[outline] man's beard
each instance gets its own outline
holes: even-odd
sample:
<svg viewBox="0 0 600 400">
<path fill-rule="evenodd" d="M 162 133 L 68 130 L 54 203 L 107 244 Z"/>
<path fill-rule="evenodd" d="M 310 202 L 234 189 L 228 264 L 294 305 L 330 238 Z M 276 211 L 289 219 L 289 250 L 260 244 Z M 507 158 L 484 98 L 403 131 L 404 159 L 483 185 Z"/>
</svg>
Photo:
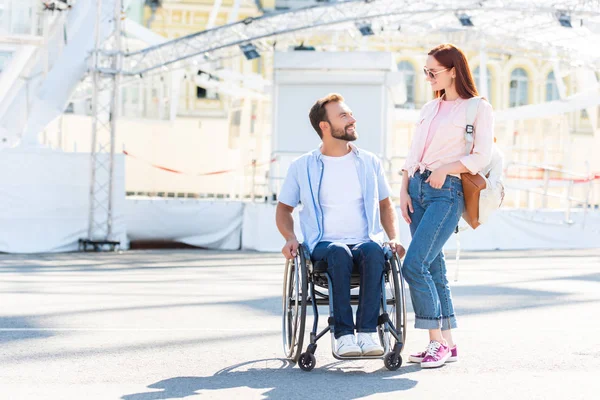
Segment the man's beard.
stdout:
<svg viewBox="0 0 600 400">
<path fill-rule="evenodd" d="M 350 124 L 345 127 L 346 128 L 340 129 L 333 129 L 332 131 L 332 135 L 334 138 L 346 141 L 355 141 L 357 138 L 357 133 L 356 128 L 354 124 Z M 354 127 L 354 131 L 350 133 L 347 130 Z"/>
</svg>

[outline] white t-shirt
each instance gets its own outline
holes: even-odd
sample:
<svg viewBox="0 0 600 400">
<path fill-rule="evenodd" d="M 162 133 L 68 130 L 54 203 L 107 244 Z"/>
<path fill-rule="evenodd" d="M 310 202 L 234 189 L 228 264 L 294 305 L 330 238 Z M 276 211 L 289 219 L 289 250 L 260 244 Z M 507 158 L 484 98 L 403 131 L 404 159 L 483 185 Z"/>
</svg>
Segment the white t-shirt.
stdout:
<svg viewBox="0 0 600 400">
<path fill-rule="evenodd" d="M 324 219 L 324 233 L 321 241 L 335 241 L 347 244 L 354 244 L 368 240 L 368 224 L 364 208 L 364 204 L 356 166 L 356 155 L 350 151 L 347 155 L 340 157 L 323 156 L 324 168 L 319 197 Z"/>
</svg>

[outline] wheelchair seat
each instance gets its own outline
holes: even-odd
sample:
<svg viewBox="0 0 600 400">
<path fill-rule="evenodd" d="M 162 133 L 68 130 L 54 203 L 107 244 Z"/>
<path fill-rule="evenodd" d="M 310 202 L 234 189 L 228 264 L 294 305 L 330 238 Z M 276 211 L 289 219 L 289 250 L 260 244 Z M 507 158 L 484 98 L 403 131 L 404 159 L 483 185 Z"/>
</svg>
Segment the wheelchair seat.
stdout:
<svg viewBox="0 0 600 400">
<path fill-rule="evenodd" d="M 313 272 L 319 274 L 326 273 L 328 269 L 328 265 L 327 261 L 322 260 L 318 260 L 320 261 L 313 262 Z M 386 273 L 391 270 L 391 266 L 390 261 L 386 255 L 386 257 L 384 270 Z M 354 263 L 352 274 L 353 275 L 357 275 L 359 274 L 358 267 L 356 263 Z"/>
<path fill-rule="evenodd" d="M 328 265 L 327 261 L 320 260 L 312 263 L 312 273 L 315 283 L 319 286 L 323 287 L 327 287 L 327 281 L 325 275 L 328 269 Z M 355 288 L 359 286 L 360 282 L 360 275 L 357 263 L 355 261 L 353 268 L 351 278 L 351 288 Z M 384 273 L 386 277 L 386 282 L 389 272 L 391 269 L 391 257 L 386 255 L 385 260 L 384 269 Z"/>
</svg>

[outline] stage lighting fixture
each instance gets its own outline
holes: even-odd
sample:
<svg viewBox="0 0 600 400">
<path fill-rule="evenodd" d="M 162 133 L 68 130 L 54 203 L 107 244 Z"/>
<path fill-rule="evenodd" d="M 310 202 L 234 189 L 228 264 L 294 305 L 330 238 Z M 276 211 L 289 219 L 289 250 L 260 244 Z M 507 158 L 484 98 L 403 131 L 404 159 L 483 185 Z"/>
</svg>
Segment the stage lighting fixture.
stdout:
<svg viewBox="0 0 600 400">
<path fill-rule="evenodd" d="M 356 25 L 362 36 L 369 36 L 374 35 L 374 32 L 370 23 L 357 23 Z"/>
<path fill-rule="evenodd" d="M 462 26 L 467 27 L 473 27 L 474 25 L 469 15 L 463 13 L 458 15 L 457 16 Z"/>
<path fill-rule="evenodd" d="M 293 47 L 294 51 L 316 51 L 315 47 L 313 46 L 305 46 L 304 43 L 302 43 L 298 46 Z"/>
<path fill-rule="evenodd" d="M 564 12 L 556 12 L 556 17 L 561 26 L 567 28 L 572 28 L 571 20 L 571 16 L 567 14 Z"/>
<path fill-rule="evenodd" d="M 247 44 L 240 45 L 240 48 L 244 54 L 247 60 L 252 60 L 260 57 L 260 53 L 259 55 L 257 48 L 251 43 L 249 43 Z"/>
</svg>

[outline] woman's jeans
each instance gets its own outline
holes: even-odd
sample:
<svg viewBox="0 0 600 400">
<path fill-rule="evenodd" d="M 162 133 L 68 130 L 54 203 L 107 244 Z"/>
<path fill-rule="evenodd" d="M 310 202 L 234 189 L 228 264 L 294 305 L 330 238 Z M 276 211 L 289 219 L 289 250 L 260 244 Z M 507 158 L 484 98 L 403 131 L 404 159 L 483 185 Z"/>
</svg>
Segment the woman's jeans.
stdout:
<svg viewBox="0 0 600 400">
<path fill-rule="evenodd" d="M 356 265 L 360 274 L 360 285 L 359 302 L 356 319 L 357 332 L 376 332 L 380 308 L 382 282 L 385 260 L 383 249 L 377 242 L 367 241 L 353 245 L 348 245 L 336 242 L 319 242 L 313 251 L 311 257 L 313 261 L 325 260 L 328 264 L 328 273 L 331 279 L 333 297 L 334 333 L 335 338 L 354 333 L 353 313 L 351 306 L 351 274 Z"/>
<path fill-rule="evenodd" d="M 427 170 L 423 173 L 417 172 L 414 177 L 410 178 L 408 189 L 414 211 L 410 216 L 412 221 L 410 225 L 412 240 L 407 252 L 403 265 L 403 274 L 409 285 L 411 298 L 415 315 L 415 328 L 424 329 L 439 329 L 446 330 L 457 327 L 451 293 L 448 283 L 446 266 L 442 249 L 445 244 L 455 230 L 464 209 L 464 197 L 462 183 L 459 178 L 448 175 L 441 189 L 434 189 L 426 181 L 431 172 Z"/>
</svg>

